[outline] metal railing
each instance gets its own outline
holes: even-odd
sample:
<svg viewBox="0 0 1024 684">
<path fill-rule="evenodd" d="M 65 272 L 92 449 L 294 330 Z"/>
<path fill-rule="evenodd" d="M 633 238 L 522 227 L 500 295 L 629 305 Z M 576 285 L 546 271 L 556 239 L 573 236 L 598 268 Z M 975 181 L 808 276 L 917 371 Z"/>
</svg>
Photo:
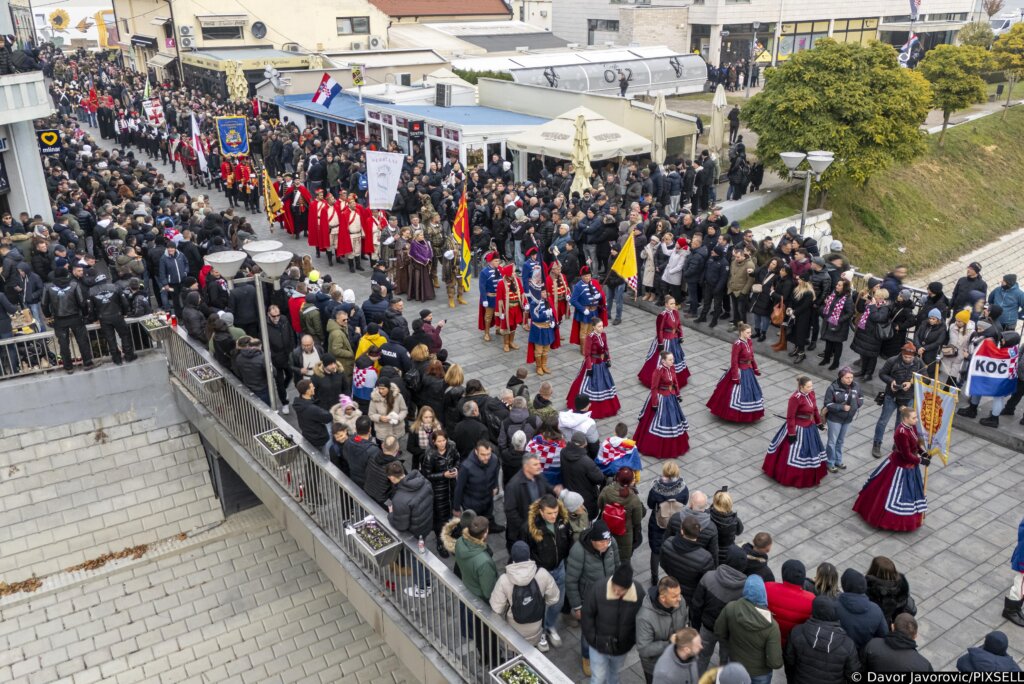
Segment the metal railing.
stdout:
<svg viewBox="0 0 1024 684">
<path fill-rule="evenodd" d="M 56 336 L 52 329 L 44 332 L 20 335 L 0 340 L 0 380 L 9 378 L 64 369 Z M 136 353 L 156 347 L 158 343 L 143 324 L 153 316 L 126 319 L 133 348 Z M 112 358 L 105 338 L 98 323 L 86 325 L 87 337 L 94 361 Z M 69 340 L 73 365 L 79 368 L 82 364 L 82 353 L 73 334 Z"/>
<path fill-rule="evenodd" d="M 490 671 L 519 656 L 549 684 L 570 684 L 571 680 L 478 598 L 470 594 L 460 580 L 433 553 L 418 553 L 417 541 L 395 532 L 387 523 L 387 512 L 304 440 L 295 428 L 279 417 L 225 369 L 219 366 L 205 349 L 196 346 L 181 329 L 170 329 L 163 337 L 171 375 L 237 441 L 364 573 L 375 589 L 407 619 L 450 667 L 467 682 L 490 682 Z M 400 544 L 395 563 L 383 564 L 362 549 L 350 526 L 372 515 Z M 297 446 L 282 456 L 272 455 L 255 436 L 275 428 L 293 439 Z M 212 381 L 200 381 L 189 369 L 206 364 L 215 367 L 223 377 Z M 405 593 L 419 578 L 432 587 L 429 595 L 421 599 Z"/>
</svg>

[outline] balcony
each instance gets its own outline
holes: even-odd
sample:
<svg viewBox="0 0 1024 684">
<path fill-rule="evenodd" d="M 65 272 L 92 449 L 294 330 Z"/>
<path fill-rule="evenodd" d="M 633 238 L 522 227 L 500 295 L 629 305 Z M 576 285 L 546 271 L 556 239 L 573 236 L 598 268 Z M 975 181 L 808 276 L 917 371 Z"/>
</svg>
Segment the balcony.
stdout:
<svg viewBox="0 0 1024 684">
<path fill-rule="evenodd" d="M 0 126 L 47 117 L 53 113 L 54 109 L 46 87 L 45 81 L 42 71 L 23 73 L 0 76 Z"/>
</svg>

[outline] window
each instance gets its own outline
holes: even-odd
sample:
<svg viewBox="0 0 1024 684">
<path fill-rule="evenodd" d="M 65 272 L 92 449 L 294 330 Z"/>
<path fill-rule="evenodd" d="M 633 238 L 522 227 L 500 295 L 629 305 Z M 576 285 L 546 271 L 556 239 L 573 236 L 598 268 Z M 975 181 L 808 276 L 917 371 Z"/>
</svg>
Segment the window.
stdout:
<svg viewBox="0 0 1024 684">
<path fill-rule="evenodd" d="M 243 38 L 243 26 L 209 26 L 211 27 L 201 26 L 201 35 L 204 40 L 239 40 Z"/>
<path fill-rule="evenodd" d="M 588 19 L 588 30 L 590 31 L 619 32 L 619 20 Z"/>
<path fill-rule="evenodd" d="M 370 24 L 368 15 L 363 17 L 339 17 L 336 19 L 337 31 L 337 35 L 370 34 Z"/>
</svg>

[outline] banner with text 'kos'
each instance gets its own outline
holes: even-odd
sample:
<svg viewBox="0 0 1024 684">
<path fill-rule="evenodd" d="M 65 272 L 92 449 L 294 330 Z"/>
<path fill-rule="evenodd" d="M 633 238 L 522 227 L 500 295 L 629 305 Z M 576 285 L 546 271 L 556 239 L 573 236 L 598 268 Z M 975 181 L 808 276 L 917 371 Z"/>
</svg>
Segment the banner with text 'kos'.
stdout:
<svg viewBox="0 0 1024 684">
<path fill-rule="evenodd" d="M 1015 390 L 1018 358 L 1018 350 L 1016 346 L 1001 348 L 991 339 L 985 339 L 974 353 L 970 361 L 966 392 L 970 397 L 983 396 L 1010 396 Z"/>
</svg>

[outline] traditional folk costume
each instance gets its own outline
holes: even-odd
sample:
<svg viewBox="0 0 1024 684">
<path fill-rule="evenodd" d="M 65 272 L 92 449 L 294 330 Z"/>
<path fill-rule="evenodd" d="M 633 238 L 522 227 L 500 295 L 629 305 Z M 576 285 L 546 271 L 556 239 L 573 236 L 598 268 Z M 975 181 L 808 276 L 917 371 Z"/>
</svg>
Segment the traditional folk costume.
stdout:
<svg viewBox="0 0 1024 684">
<path fill-rule="evenodd" d="M 308 190 L 303 186 L 294 183 L 288 175 L 281 198 L 283 209 L 285 230 L 296 239 L 308 230 L 308 211 L 313 199 Z"/>
<path fill-rule="evenodd" d="M 639 451 L 645 455 L 661 459 L 675 458 L 684 455 L 689 448 L 688 437 L 688 424 L 681 408 L 676 374 L 673 368 L 660 365 L 653 374 L 651 380 L 652 384 L 650 393 L 640 413 L 638 425 L 633 437 Z"/>
<path fill-rule="evenodd" d="M 464 297 L 465 292 L 461 275 L 462 259 L 462 252 L 455 239 L 454 234 L 449 231 L 446 235 L 445 249 L 442 262 L 442 279 L 445 284 L 450 308 L 456 308 L 456 301 L 460 304 L 468 304 Z"/>
<path fill-rule="evenodd" d="M 592 330 L 584 341 L 583 361 L 580 369 L 568 392 L 566 401 L 568 409 L 573 409 L 577 395 L 586 395 L 590 400 L 590 410 L 592 418 L 596 420 L 616 415 L 620 408 L 620 404 L 614 382 L 610 372 L 610 357 L 606 334 Z"/>
<path fill-rule="evenodd" d="M 760 373 L 754 356 L 753 343 L 749 340 L 737 339 L 732 346 L 730 367 L 721 377 L 712 395 L 706 404 L 712 414 L 727 421 L 741 423 L 755 422 L 764 416 L 764 403 L 762 391 L 756 378 Z"/>
<path fill-rule="evenodd" d="M 918 436 L 914 428 L 901 422 L 895 430 L 893 449 L 887 460 L 878 465 L 869 476 L 853 506 L 853 510 L 860 514 L 868 524 L 876 528 L 895 531 L 913 531 L 923 524 L 923 515 L 927 510 L 927 503 L 920 466 L 923 457 L 926 465 L 930 462 L 920 448 Z"/>
<path fill-rule="evenodd" d="M 580 344 L 582 349 L 583 342 L 593 327 L 595 321 L 600 319 L 607 326 L 607 304 L 604 293 L 599 283 L 592 279 L 588 282 L 581 278 L 573 287 L 570 297 L 570 302 L 573 307 L 573 322 L 570 337 L 570 344 Z M 585 266 L 581 268 L 581 276 L 591 273 L 589 267 Z"/>
<path fill-rule="evenodd" d="M 491 341 L 490 330 L 493 324 L 495 311 L 497 283 L 500 277 L 496 269 L 493 265 L 493 261 L 498 257 L 497 253 L 491 252 L 485 256 L 486 265 L 480 271 L 478 288 L 480 297 L 478 313 L 478 329 L 484 331 L 483 341 Z"/>
<path fill-rule="evenodd" d="M 351 248 L 347 255 L 339 253 L 338 257 L 345 256 L 350 262 L 350 271 L 357 270 L 363 270 L 362 255 L 372 255 L 374 250 L 373 235 L 373 222 L 370 210 L 358 204 L 353 200 L 341 212 L 341 231 L 347 231 Z"/>
<path fill-rule="evenodd" d="M 513 265 L 508 265 L 499 269 L 501 277 L 497 283 L 495 293 L 495 304 L 494 317 L 499 334 L 504 338 L 503 351 L 507 352 L 513 349 L 520 349 L 515 343 L 515 336 L 517 329 L 524 321 L 523 307 L 525 304 L 522 283 L 515 274 Z"/>
<path fill-rule="evenodd" d="M 685 360 L 685 354 L 681 346 L 683 333 L 681 320 L 678 311 L 666 309 L 658 315 L 656 323 L 656 337 L 652 342 L 646 359 L 637 377 L 644 386 L 650 387 L 652 374 L 661 364 L 660 353 L 664 351 L 671 352 L 674 358 L 674 367 L 679 388 L 685 387 L 691 374 Z"/>
<path fill-rule="evenodd" d="M 784 486 L 803 488 L 816 486 L 827 473 L 826 452 L 817 428 L 823 424 L 813 391 L 808 394 L 797 391 L 789 399 L 785 424 L 781 426 L 771 442 L 762 467 L 763 471 Z"/>
<path fill-rule="evenodd" d="M 334 200 L 333 196 L 328 195 L 327 199 L 321 203 L 316 213 L 315 230 L 311 229 L 309 235 L 309 245 L 315 247 L 318 258 L 322 249 L 326 253 L 329 265 L 333 265 L 334 255 L 340 253 L 346 253 L 351 251 L 351 246 L 347 232 L 343 234 L 340 229 L 342 212 L 340 203 Z M 311 226 L 314 223 L 311 216 Z"/>
<path fill-rule="evenodd" d="M 427 301 L 435 299 L 435 293 L 431 274 L 433 259 L 433 250 L 431 244 L 425 240 L 421 233 L 409 244 L 409 290 L 408 297 L 410 301 Z"/>
<path fill-rule="evenodd" d="M 530 301 L 535 301 L 540 298 L 545 282 L 542 266 L 536 257 L 537 251 L 537 247 L 530 247 L 527 251 L 526 258 L 522 264 L 521 273 L 521 279 L 524 285 L 528 297 Z"/>
<path fill-rule="evenodd" d="M 560 345 L 560 325 L 563 319 L 569 315 L 569 299 L 571 295 L 571 290 L 565 277 L 559 270 L 557 274 L 553 271 L 549 271 L 546 281 L 546 289 L 549 294 L 549 302 L 554 316 L 555 336 L 551 349 L 558 349 Z"/>
<path fill-rule="evenodd" d="M 547 300 L 540 299 L 529 304 L 530 324 L 526 363 L 536 363 L 536 371 L 539 376 L 550 373 L 546 364 L 548 355 L 556 336 L 557 331 L 553 312 Z"/>
</svg>

